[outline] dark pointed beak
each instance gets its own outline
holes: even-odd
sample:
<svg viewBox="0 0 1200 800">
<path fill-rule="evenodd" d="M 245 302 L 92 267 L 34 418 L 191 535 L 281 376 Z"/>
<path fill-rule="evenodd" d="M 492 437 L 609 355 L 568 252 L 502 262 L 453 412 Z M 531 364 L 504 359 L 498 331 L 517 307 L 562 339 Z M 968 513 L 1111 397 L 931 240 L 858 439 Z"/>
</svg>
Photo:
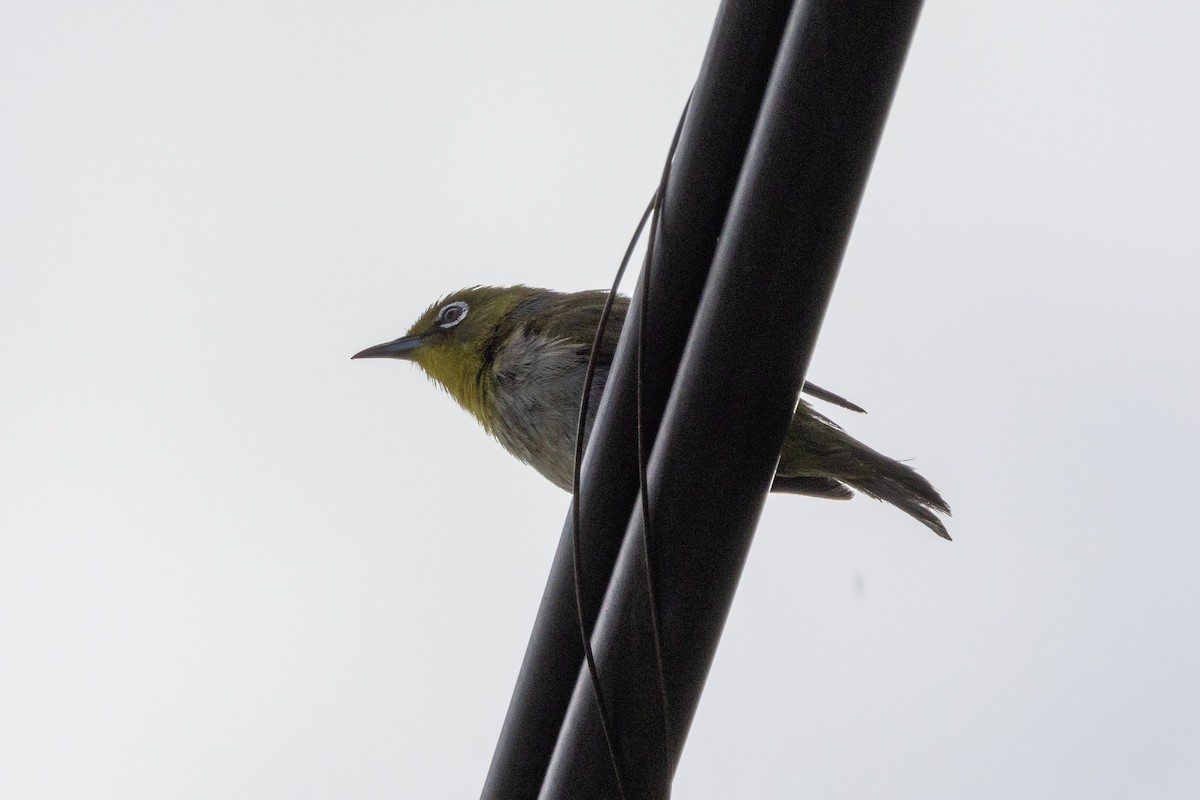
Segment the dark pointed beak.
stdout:
<svg viewBox="0 0 1200 800">
<path fill-rule="evenodd" d="M 354 355 L 351 359 L 370 358 L 389 358 L 411 360 L 413 351 L 419 347 L 423 341 L 422 336 L 405 336 L 390 342 L 367 348 Z"/>
</svg>

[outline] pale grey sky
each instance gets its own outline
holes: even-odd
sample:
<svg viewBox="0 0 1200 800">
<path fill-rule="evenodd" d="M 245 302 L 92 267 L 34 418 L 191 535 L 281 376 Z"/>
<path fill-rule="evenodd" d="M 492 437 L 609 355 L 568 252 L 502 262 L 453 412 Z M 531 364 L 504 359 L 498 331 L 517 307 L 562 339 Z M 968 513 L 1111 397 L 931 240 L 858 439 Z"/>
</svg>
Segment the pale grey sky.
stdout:
<svg viewBox="0 0 1200 800">
<path fill-rule="evenodd" d="M 398 335 L 437 295 L 469 284 L 522 282 L 569 290 L 606 286 L 650 190 L 706 44 L 717 3 L 497 4 L 271 3 L 5 3 L 0 8 L 0 797 L 11 798 L 475 797 L 482 784 L 568 502 L 566 496 L 508 456 L 409 364 L 348 361 L 354 351 Z M 676 781 L 676 798 L 1189 798 L 1200 796 L 1200 590 L 1197 586 L 1198 296 L 1200 13 L 1187 3 L 1003 3 L 928 3 L 907 65 L 810 376 L 870 409 L 870 416 L 834 415 L 862 439 L 894 457 L 911 457 L 956 508 L 949 545 L 889 506 L 771 498 Z"/>
</svg>

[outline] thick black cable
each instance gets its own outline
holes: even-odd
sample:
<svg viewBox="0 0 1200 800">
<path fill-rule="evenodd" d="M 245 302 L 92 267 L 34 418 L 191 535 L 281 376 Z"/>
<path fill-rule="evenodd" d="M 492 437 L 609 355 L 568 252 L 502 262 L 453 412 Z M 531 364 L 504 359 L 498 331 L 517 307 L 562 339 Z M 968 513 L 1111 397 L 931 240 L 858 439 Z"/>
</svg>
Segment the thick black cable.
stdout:
<svg viewBox="0 0 1200 800">
<path fill-rule="evenodd" d="M 653 696 L 645 678 L 653 657 L 643 591 L 645 567 L 639 530 L 628 530 L 591 637 L 605 692 L 612 696 L 614 717 L 633 741 L 622 747 L 625 787 L 639 798 L 661 797 L 670 781 L 716 651 L 806 370 L 920 6 L 920 0 L 808 0 L 794 5 L 648 465 L 665 650 L 669 656 L 673 767 L 664 774 L 652 749 L 657 749 L 658 708 L 651 708 Z M 540 793 L 541 800 L 607 800 L 615 794 L 587 679 L 578 679 Z M 688 240 L 670 239 L 672 257 Z M 687 196 L 706 197 L 702 182 Z M 672 231 L 669 212 L 663 235 Z M 652 356 L 657 336 L 647 342 Z M 631 524 L 644 524 L 636 512 Z"/>
</svg>

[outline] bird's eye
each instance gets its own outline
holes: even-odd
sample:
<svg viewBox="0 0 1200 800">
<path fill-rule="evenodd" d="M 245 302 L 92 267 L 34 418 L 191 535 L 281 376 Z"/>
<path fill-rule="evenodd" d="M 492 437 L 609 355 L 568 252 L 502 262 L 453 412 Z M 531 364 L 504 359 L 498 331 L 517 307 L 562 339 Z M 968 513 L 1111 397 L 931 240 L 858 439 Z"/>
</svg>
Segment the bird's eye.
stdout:
<svg viewBox="0 0 1200 800">
<path fill-rule="evenodd" d="M 450 328 L 456 325 L 464 319 L 468 312 L 468 304 L 463 301 L 456 301 L 443 306 L 440 310 L 438 316 L 438 323 L 441 328 Z"/>
</svg>

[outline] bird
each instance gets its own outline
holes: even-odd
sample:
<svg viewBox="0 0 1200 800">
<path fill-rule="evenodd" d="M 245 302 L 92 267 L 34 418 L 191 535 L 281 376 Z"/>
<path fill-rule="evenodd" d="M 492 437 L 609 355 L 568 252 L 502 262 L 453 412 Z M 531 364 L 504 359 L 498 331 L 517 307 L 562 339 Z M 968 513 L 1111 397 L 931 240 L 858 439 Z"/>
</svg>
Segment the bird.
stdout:
<svg viewBox="0 0 1200 800">
<path fill-rule="evenodd" d="M 572 491 L 577 428 L 585 376 L 595 333 L 610 292 L 602 289 L 567 293 L 521 285 L 509 286 L 475 286 L 450 293 L 428 307 L 402 337 L 359 351 L 352 359 L 388 358 L 412 361 L 467 411 L 511 454 L 566 491 Z M 946 540 L 951 538 L 939 515 L 950 515 L 949 505 L 929 482 L 909 466 L 869 448 L 801 399 L 789 424 L 771 491 L 847 500 L 857 491 L 899 508 Z M 591 397 L 600 397 L 630 303 L 627 296 L 614 296 L 609 321 L 599 345 Z M 864 409 L 827 390 L 807 382 L 802 391 L 814 398 L 858 412 Z M 595 418 L 597 403 L 591 402 L 585 428 L 586 437 Z"/>
</svg>

